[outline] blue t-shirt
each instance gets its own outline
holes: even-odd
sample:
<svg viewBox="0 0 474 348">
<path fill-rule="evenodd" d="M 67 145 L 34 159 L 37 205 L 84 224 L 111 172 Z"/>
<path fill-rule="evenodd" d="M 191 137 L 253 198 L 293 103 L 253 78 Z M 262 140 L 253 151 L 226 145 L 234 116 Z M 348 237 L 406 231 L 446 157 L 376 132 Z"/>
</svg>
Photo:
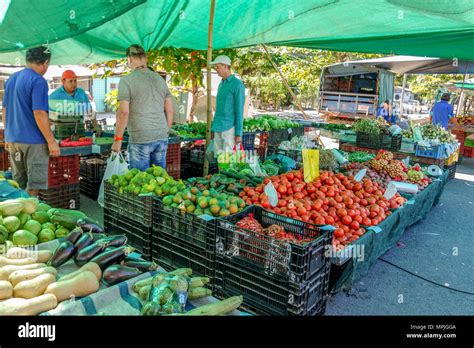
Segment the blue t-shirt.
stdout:
<svg viewBox="0 0 474 348">
<path fill-rule="evenodd" d="M 432 118 L 432 123 L 436 125 L 437 124 L 438 124 L 445 129 L 449 128 L 448 127 L 448 123 L 450 118 L 453 117 L 453 107 L 448 101 L 442 100 L 441 100 L 434 105 L 431 112 Z"/>
<path fill-rule="evenodd" d="M 15 73 L 6 81 L 3 102 L 3 107 L 7 110 L 5 130 L 5 141 L 10 142 L 32 144 L 45 144 L 46 142 L 35 120 L 33 110 L 40 110 L 48 112 L 48 85 L 46 81 L 42 76 L 31 69 L 27 68 Z"/>
<path fill-rule="evenodd" d="M 82 88 L 76 88 L 76 89 L 73 95 L 71 95 L 65 91 L 64 86 L 61 87 L 52 92 L 49 97 L 51 109 L 56 111 L 63 112 L 67 114 L 77 114 L 84 115 L 89 114 L 93 111 L 88 96 Z M 67 104 L 67 100 L 76 102 L 76 104 Z M 65 101 L 66 103 L 61 103 Z"/>
</svg>

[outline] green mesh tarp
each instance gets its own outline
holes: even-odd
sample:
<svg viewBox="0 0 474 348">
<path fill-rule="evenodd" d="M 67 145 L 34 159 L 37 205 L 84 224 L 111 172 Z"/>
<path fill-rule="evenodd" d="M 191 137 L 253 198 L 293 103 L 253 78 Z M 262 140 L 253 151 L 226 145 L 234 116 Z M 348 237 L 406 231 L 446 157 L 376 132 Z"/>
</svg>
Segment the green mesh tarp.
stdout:
<svg viewBox="0 0 474 348">
<path fill-rule="evenodd" d="M 446 170 L 441 178 L 436 180 L 424 190 L 414 196 L 401 208 L 396 210 L 377 226 L 368 229 L 365 235 L 358 239 L 354 245 L 354 249 L 357 250 L 357 254 L 344 264 L 331 266 L 331 292 L 334 293 L 344 289 L 349 289 L 353 283 L 360 279 L 369 272 L 370 268 L 377 260 L 382 255 L 397 244 L 407 227 L 425 218 L 433 206 L 437 205 L 444 189 L 449 174 Z"/>
<path fill-rule="evenodd" d="M 63 1 L 39 0 L 35 1 L 23 0 L 2 0 L 0 7 L 0 52 L 14 51 L 20 49 L 33 47 L 43 44 L 52 43 L 75 36 L 95 28 L 123 14 L 133 8 L 145 2 L 147 0 L 133 0 L 93 1 L 89 0 L 75 1 Z"/>
<path fill-rule="evenodd" d="M 469 0 L 434 1 L 414 0 L 311 0 L 304 1 L 283 0 L 216 0 L 213 44 L 214 48 L 246 47 L 260 44 L 283 45 L 333 50 L 415 55 L 447 58 L 474 59 L 474 3 Z M 11 14 L 7 12 L 1 27 L 1 38 L 11 42 L 22 42 L 27 49 L 33 32 L 39 35 L 34 41 L 35 45 L 54 37 L 73 37 L 51 44 L 54 64 L 92 63 L 114 58 L 123 57 L 126 47 L 133 43 L 140 43 L 147 49 L 171 46 L 203 50 L 207 49 L 210 0 L 150 0 L 115 18 L 114 13 L 109 15 L 111 20 L 81 34 L 76 30 L 69 35 L 67 24 L 62 21 L 67 2 L 56 0 L 34 2 L 48 7 L 52 10 L 46 17 L 41 5 L 37 11 L 31 11 L 31 2 L 12 0 L 13 7 L 18 1 L 22 18 L 35 17 L 30 20 L 17 21 L 26 27 L 15 34 L 14 29 L 18 24 L 9 18 Z M 100 15 L 110 6 L 108 2 L 82 0 L 79 7 L 96 6 L 96 11 L 88 11 L 89 16 Z M 0 63 L 15 63 L 18 54 L 0 54 Z M 62 35 L 51 35 L 50 31 L 56 31 Z M 48 19 L 38 21 L 40 14 Z M 122 2 L 114 0 L 113 4 Z"/>
</svg>

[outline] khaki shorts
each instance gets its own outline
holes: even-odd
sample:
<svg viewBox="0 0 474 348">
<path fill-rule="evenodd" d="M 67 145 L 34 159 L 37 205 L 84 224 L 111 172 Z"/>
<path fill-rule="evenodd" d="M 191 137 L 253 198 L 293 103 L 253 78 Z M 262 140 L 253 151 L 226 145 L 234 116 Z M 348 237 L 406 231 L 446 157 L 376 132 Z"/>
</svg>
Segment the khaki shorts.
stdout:
<svg viewBox="0 0 474 348">
<path fill-rule="evenodd" d="M 35 144 L 9 143 L 9 149 L 13 178 L 19 184 L 22 189 L 31 190 L 39 190 L 48 188 L 49 151 L 47 144 Z"/>
<path fill-rule="evenodd" d="M 216 155 L 216 157 L 219 152 L 223 153 L 224 152 L 234 151 L 233 150 L 235 143 L 235 130 L 233 126 L 232 128 L 226 131 L 222 132 L 215 132 L 214 134 L 214 138 Z"/>
</svg>

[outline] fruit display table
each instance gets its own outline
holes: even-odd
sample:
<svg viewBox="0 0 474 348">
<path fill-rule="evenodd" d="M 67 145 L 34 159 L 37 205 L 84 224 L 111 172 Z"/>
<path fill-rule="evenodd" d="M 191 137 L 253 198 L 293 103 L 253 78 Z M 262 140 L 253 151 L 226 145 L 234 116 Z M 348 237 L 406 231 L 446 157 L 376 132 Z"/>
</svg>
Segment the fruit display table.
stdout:
<svg viewBox="0 0 474 348">
<path fill-rule="evenodd" d="M 335 293 L 344 289 L 348 289 L 358 280 L 368 273 L 370 268 L 376 263 L 377 259 L 390 249 L 395 246 L 408 227 L 425 218 L 433 207 L 437 205 L 446 183 L 448 179 L 448 171 L 445 171 L 443 175 L 437 179 L 424 190 L 413 196 L 407 196 L 408 200 L 406 204 L 401 208 L 396 210 L 388 217 L 377 226 L 370 227 L 366 233 L 352 244 L 351 258 L 346 262 L 337 262 L 337 259 L 333 259 L 333 264 L 331 268 L 331 292 Z"/>
</svg>

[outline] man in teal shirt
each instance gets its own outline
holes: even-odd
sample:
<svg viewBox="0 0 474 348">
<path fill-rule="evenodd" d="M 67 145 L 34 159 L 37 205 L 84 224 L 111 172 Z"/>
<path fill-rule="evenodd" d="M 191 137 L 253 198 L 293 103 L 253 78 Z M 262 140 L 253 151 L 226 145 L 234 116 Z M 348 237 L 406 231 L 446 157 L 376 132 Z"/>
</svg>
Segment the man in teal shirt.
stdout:
<svg viewBox="0 0 474 348">
<path fill-rule="evenodd" d="M 241 80 L 234 76 L 231 71 L 231 61 L 228 56 L 222 55 L 217 57 L 211 64 L 215 66 L 217 74 L 223 79 L 219 85 L 216 100 L 216 109 L 211 128 L 213 139 L 214 139 L 216 155 L 220 152 L 225 151 L 233 151 L 234 145 L 242 143 L 243 121 L 243 114 L 245 98 L 245 87 Z"/>
</svg>

